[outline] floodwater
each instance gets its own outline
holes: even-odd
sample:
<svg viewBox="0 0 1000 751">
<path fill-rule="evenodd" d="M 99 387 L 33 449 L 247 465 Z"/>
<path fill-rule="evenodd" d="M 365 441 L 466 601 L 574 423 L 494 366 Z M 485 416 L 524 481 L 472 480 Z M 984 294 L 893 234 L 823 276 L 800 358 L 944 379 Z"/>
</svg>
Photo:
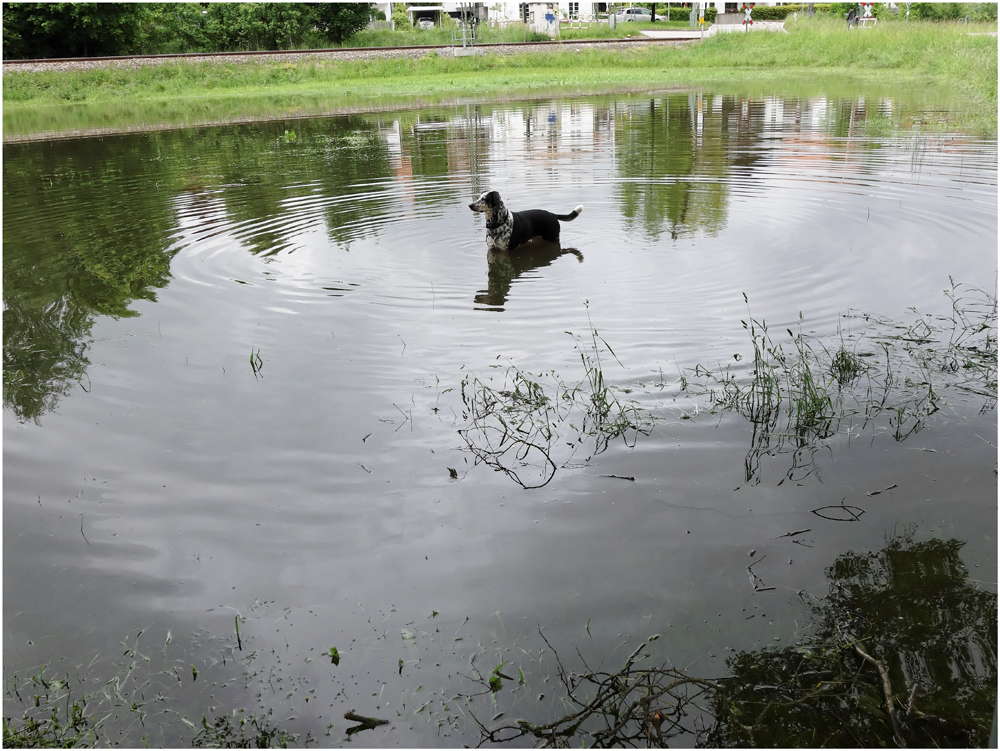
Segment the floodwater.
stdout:
<svg viewBox="0 0 1000 751">
<path fill-rule="evenodd" d="M 843 422 L 813 439 L 761 442 L 753 423 L 690 388 L 697 366 L 749 378 L 751 316 L 788 350 L 790 332 L 809 336 L 817 352 L 846 341 L 865 355 L 885 356 L 870 328 L 931 321 L 935 334 L 907 339 L 948 344 L 952 284 L 997 293 L 997 142 L 949 132 L 946 111 L 910 109 L 893 99 L 741 98 L 699 91 L 455 107 L 4 146 L 3 176 L 4 498 L 3 677 L 23 679 L 44 664 L 94 690 L 119 670 L 123 638 L 148 657 L 147 674 L 189 718 L 246 707 L 326 746 L 345 743 L 346 710 L 391 721 L 352 739 L 370 746 L 476 745 L 481 733 L 462 698 L 505 659 L 505 686 L 475 716 L 489 727 L 526 715 L 538 722 L 565 714 L 541 631 L 571 670 L 577 658 L 617 664 L 648 638 L 652 657 L 705 676 L 725 674 L 732 651 L 795 645 L 810 627 L 801 592 L 822 599 L 843 557 L 875 555 L 900 539 L 920 550 L 951 544 L 960 583 L 987 597 L 989 617 L 970 626 L 961 656 L 931 654 L 995 688 L 997 551 L 995 358 L 991 386 L 953 389 L 948 372 L 934 375 L 935 411 Z M 602 378 L 648 422 L 603 442 L 585 434 L 586 406 L 555 425 L 547 461 L 521 448 L 491 464 L 469 400 L 479 385 L 508 400 L 513 366 L 557 397 L 561 386 L 583 383 L 598 357 Z M 562 228 L 561 244 L 535 243 L 516 254 L 487 253 L 485 221 L 467 205 L 484 190 L 498 190 L 510 209 L 585 210 Z M 172 714 L 145 723 L 151 746 L 191 736 Z M 922 135 L 899 134 L 917 120 L 930 128 Z M 5 695 L 4 716 L 20 716 L 19 705 Z M 946 622 L 949 606 L 924 592 Z"/>
</svg>

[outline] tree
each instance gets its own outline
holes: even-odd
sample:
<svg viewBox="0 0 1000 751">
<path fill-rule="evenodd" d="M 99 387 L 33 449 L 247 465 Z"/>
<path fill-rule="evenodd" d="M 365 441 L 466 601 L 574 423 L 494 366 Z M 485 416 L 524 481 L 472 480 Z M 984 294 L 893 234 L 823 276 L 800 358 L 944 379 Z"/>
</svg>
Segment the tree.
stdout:
<svg viewBox="0 0 1000 751">
<path fill-rule="evenodd" d="M 208 10 L 200 3 L 181 2 L 177 3 L 158 3 L 150 5 L 152 16 L 148 25 L 149 29 L 142 52 L 146 54 L 164 54 L 215 51 L 210 46 L 206 33 Z"/>
<path fill-rule="evenodd" d="M 212 48 L 217 51 L 232 51 L 292 49 L 301 44 L 315 22 L 312 10 L 304 4 L 288 3 L 209 3 L 208 8 L 206 35 Z"/>
<path fill-rule="evenodd" d="M 141 50 L 153 11 L 153 5 L 141 3 L 44 3 L 3 3 L 4 59 L 97 56 L 129 54 Z"/>
<path fill-rule="evenodd" d="M 374 11 L 371 3 L 310 3 L 314 16 L 316 28 L 330 41 L 338 45 L 366 26 Z"/>
</svg>

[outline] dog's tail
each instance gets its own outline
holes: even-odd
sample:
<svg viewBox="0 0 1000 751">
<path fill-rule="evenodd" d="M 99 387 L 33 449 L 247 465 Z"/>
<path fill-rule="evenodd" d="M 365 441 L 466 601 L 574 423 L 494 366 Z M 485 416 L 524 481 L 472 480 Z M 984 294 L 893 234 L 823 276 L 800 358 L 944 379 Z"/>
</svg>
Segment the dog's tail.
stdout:
<svg viewBox="0 0 1000 751">
<path fill-rule="evenodd" d="M 560 221 L 566 222 L 571 221 L 581 214 L 583 210 L 583 206 L 579 204 L 570 214 L 564 215 L 556 215 L 556 218 Z"/>
</svg>

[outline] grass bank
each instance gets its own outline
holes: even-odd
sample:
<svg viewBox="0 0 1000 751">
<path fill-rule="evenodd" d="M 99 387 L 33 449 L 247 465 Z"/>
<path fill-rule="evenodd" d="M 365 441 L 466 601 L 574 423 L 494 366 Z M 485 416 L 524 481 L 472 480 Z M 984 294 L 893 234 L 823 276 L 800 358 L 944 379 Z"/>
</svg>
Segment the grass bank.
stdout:
<svg viewBox="0 0 1000 751">
<path fill-rule="evenodd" d="M 23 72 L 4 69 L 4 136 L 29 133 L 41 123 L 50 123 L 47 130 L 101 128 L 135 129 L 168 122 L 182 125 L 262 117 L 279 117 L 439 103 L 467 99 L 518 99 L 558 92 L 649 90 L 698 84 L 757 85 L 767 82 L 813 79 L 836 80 L 848 88 L 932 88 L 957 94 L 961 128 L 995 135 L 997 119 L 997 38 L 970 34 L 976 27 L 936 23 L 887 24 L 872 30 L 848 31 L 843 24 L 827 21 L 788 23 L 789 33 L 724 34 L 682 46 L 649 45 L 638 48 L 566 50 L 555 47 L 529 53 L 506 55 L 489 53 L 456 58 L 444 51 L 415 59 L 336 60 L 313 58 L 281 63 L 252 60 L 241 63 L 182 61 L 133 69 L 108 67 L 86 70 Z"/>
</svg>

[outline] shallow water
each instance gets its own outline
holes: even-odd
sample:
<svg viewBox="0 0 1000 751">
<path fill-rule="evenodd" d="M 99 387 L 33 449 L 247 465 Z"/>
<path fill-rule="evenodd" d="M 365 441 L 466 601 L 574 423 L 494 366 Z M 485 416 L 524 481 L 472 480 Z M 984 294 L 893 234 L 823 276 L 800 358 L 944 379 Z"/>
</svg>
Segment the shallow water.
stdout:
<svg viewBox="0 0 1000 751">
<path fill-rule="evenodd" d="M 825 593 L 830 566 L 843 553 L 875 551 L 904 530 L 916 540 L 957 540 L 974 586 L 996 594 L 996 399 L 941 387 L 941 408 L 901 442 L 889 422 L 845 428 L 805 453 L 765 446 L 752 473 L 753 426 L 735 414 L 706 414 L 708 401 L 679 388 L 696 364 L 745 370 L 753 349 L 740 320 L 765 320 L 776 341 L 792 328 L 828 345 L 868 329 L 862 313 L 902 322 L 951 313 L 950 280 L 996 293 L 997 143 L 953 134 L 898 136 L 892 127 L 945 114 L 910 111 L 895 101 L 723 97 L 697 92 L 454 108 L 4 146 L 4 656 L 6 677 L 46 663 L 101 676 L 124 635 L 144 628 L 155 653 L 169 630 L 178 662 L 210 668 L 232 639 L 234 613 L 248 617 L 241 630 L 290 689 L 263 701 L 294 729 L 340 744 L 348 708 L 395 721 L 353 739 L 369 745 L 459 745 L 479 740 L 475 724 L 440 707 L 412 715 L 430 691 L 468 692 L 471 654 L 521 655 L 528 677 L 545 674 L 537 627 L 568 654 L 623 655 L 654 633 L 658 655 L 706 674 L 719 673 L 729 650 L 793 643 L 804 627 L 796 592 Z M 651 428 L 595 454 L 567 422 L 551 452 L 558 466 L 543 488 L 527 489 L 476 461 L 459 432 L 469 426 L 462 379 L 502 385 L 507 366 L 569 385 L 585 378 L 580 356 L 600 355 L 603 375 L 650 414 Z M 586 209 L 562 230 L 561 245 L 535 244 L 515 254 L 487 254 L 484 220 L 467 205 L 484 190 L 498 190 L 510 208 Z M 864 508 L 857 522 L 827 520 L 811 511 L 840 503 Z M 247 706 L 255 691 L 230 688 L 212 695 L 221 706 Z M 336 675 L 319 655 L 333 645 L 343 657 Z"/>
</svg>

